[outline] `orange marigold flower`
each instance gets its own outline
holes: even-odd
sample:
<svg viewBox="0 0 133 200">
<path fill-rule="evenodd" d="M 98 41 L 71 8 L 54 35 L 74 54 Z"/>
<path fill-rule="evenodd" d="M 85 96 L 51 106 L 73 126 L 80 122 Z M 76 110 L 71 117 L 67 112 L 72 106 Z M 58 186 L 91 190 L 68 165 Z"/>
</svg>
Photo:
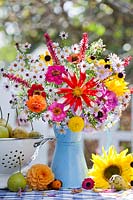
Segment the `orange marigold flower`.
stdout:
<svg viewBox="0 0 133 200">
<path fill-rule="evenodd" d="M 46 109 L 47 105 L 46 101 L 44 97 L 40 95 L 32 95 L 34 96 L 30 96 L 27 102 L 26 103 L 26 104 L 30 111 L 37 113 L 39 113 Z"/>
<path fill-rule="evenodd" d="M 49 184 L 49 189 L 58 190 L 62 187 L 62 182 L 59 180 L 55 179 L 52 183 Z"/>
<path fill-rule="evenodd" d="M 41 164 L 36 164 L 34 165 L 28 170 L 27 175 L 27 183 L 31 189 L 36 190 L 43 190 L 48 189 L 48 185 L 54 180 L 54 175 L 51 169 L 51 167 L 50 169 L 47 165 Z"/>
</svg>

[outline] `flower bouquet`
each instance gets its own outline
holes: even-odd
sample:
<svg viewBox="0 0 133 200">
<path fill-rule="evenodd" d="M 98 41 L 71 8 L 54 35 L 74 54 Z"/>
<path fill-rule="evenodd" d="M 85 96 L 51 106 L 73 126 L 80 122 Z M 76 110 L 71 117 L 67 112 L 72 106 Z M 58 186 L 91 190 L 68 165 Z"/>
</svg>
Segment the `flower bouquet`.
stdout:
<svg viewBox="0 0 133 200">
<path fill-rule="evenodd" d="M 61 145 L 63 149 L 63 153 L 67 152 L 61 141 L 66 143 L 68 140 L 72 143 L 79 142 L 81 137 L 77 135 L 82 131 L 90 132 L 95 131 L 104 131 L 114 125 L 119 120 L 123 110 L 125 110 L 130 100 L 130 91 L 128 87 L 128 83 L 125 80 L 125 68 L 129 63 L 132 57 L 122 58 L 113 53 L 108 53 L 101 39 L 97 41 L 90 43 L 89 42 L 87 33 L 83 33 L 82 38 L 79 44 L 70 45 L 68 34 L 62 31 L 60 34 L 61 42 L 53 42 L 48 34 L 44 34 L 46 41 L 47 49 L 44 54 L 35 56 L 33 56 L 30 52 L 31 45 L 29 43 L 23 44 L 16 44 L 17 52 L 18 52 L 16 60 L 7 67 L 9 68 L 1 68 L 2 75 L 5 79 L 4 86 L 9 89 L 10 88 L 12 98 L 10 100 L 11 107 L 18 111 L 18 118 L 20 123 L 41 118 L 44 122 L 47 122 L 54 127 L 57 139 L 60 144 L 58 145 L 57 152 L 62 152 Z M 74 148 L 76 149 L 73 155 L 71 151 L 71 161 L 75 156 L 78 151 L 79 161 L 80 163 L 81 161 L 79 149 L 80 147 L 69 148 L 72 152 Z M 64 159 L 65 155 L 57 158 L 59 164 L 63 160 L 61 164 L 64 169 Z M 75 169 L 76 172 L 75 177 L 79 174 Z M 62 180 L 62 176 L 57 178 Z M 85 162 L 83 158 L 84 167 L 85 166 Z M 57 165 L 53 166 L 57 169 Z"/>
<path fill-rule="evenodd" d="M 61 44 L 52 42 L 48 34 L 44 34 L 48 50 L 42 55 L 33 56 L 29 52 L 31 45 L 27 43 L 25 44 L 16 44 L 18 54 L 16 60 L 7 67 L 9 68 L 1 68 L 2 75 L 5 77 L 4 87 L 12 92 L 12 97 L 10 100 L 11 107 L 18 110 L 18 116 L 29 120 L 41 118 L 50 124 L 59 124 L 62 126 L 68 126 L 72 131 L 77 132 L 83 130 L 94 130 L 96 131 L 105 130 L 111 127 L 115 122 L 119 120 L 123 110 L 125 110 L 130 100 L 130 91 L 127 86 L 128 84 L 125 80 L 125 67 L 129 64 L 131 57 L 121 58 L 116 55 L 111 53 L 107 54 L 105 47 L 101 39 L 88 45 L 88 37 L 87 33 L 84 33 L 81 41 L 79 44 L 73 44 L 72 46 L 68 46 L 67 41 L 67 34 L 63 32 L 60 35 L 62 40 Z M 20 123 L 24 120 L 20 119 Z"/>
</svg>

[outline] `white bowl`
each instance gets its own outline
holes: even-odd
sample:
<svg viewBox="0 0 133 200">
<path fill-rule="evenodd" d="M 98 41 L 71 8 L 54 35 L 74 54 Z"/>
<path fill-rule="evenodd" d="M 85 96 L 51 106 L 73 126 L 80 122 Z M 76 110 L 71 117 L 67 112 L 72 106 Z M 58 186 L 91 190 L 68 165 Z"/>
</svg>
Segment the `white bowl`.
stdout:
<svg viewBox="0 0 133 200">
<path fill-rule="evenodd" d="M 31 161 L 35 159 L 38 153 L 39 147 L 43 144 L 49 140 L 51 140 L 54 138 L 31 138 L 25 139 L 7 138 L 0 138 L 0 188 L 6 188 L 7 186 L 7 181 L 9 177 L 11 174 L 20 170 L 20 164 L 22 169 L 28 165 Z"/>
</svg>

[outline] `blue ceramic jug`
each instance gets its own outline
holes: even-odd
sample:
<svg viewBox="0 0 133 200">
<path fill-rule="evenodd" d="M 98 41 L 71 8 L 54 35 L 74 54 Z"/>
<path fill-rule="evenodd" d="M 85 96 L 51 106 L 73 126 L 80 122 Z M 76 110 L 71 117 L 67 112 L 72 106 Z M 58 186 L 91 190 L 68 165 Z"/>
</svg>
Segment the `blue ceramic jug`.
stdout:
<svg viewBox="0 0 133 200">
<path fill-rule="evenodd" d="M 63 184 L 62 187 L 63 188 L 80 188 L 82 184 L 82 182 L 87 176 L 88 171 L 84 155 L 83 150 L 82 137 L 82 133 L 76 133 L 72 132 L 66 127 L 64 128 L 63 126 L 64 131 L 65 132 L 61 134 L 60 129 L 61 131 L 61 127 L 57 126 L 54 126 L 54 131 L 56 139 L 56 145 L 53 157 L 52 164 L 52 171 L 54 172 L 55 176 L 55 178 L 61 180 Z"/>
</svg>

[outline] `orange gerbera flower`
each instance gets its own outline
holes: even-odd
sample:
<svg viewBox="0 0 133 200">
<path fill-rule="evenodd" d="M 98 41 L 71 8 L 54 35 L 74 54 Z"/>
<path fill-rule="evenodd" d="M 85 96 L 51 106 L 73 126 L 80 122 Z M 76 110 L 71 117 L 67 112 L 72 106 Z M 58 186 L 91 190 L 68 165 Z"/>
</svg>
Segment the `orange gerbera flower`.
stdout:
<svg viewBox="0 0 133 200">
<path fill-rule="evenodd" d="M 64 82 L 68 84 L 68 87 L 66 88 L 59 88 L 58 90 L 58 94 L 64 94 L 63 98 L 61 100 L 65 105 L 69 105 L 69 107 L 73 106 L 75 111 L 79 108 L 81 111 L 82 107 L 82 101 L 83 101 L 88 105 L 86 106 L 91 106 L 92 98 L 92 97 L 96 96 L 97 90 L 96 91 L 95 87 L 97 84 L 97 83 L 93 78 L 85 83 L 86 78 L 86 74 L 81 72 L 80 71 L 80 76 L 79 81 L 77 78 L 75 74 L 69 74 L 69 76 L 68 78 L 65 74 L 62 78 Z"/>
<path fill-rule="evenodd" d="M 32 95 L 34 96 L 30 96 L 27 102 L 26 103 L 26 104 L 30 111 L 37 113 L 39 113 L 46 109 L 47 105 L 46 101 L 44 97 L 40 95 Z"/>
<path fill-rule="evenodd" d="M 80 62 L 80 54 L 71 54 L 73 55 L 69 55 L 67 58 L 68 61 L 76 64 Z"/>
</svg>

